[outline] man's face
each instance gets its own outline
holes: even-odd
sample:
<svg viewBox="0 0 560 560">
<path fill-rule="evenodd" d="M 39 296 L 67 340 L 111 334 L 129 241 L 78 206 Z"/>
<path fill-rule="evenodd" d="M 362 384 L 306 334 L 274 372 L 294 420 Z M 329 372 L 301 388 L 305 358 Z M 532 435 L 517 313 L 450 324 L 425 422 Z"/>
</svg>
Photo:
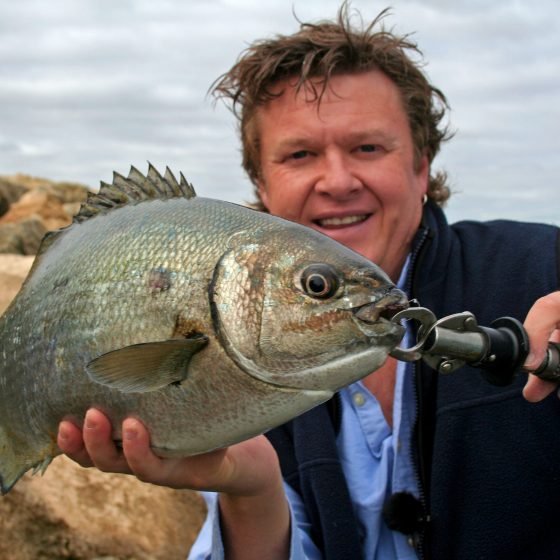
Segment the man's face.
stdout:
<svg viewBox="0 0 560 560">
<path fill-rule="evenodd" d="M 379 265 L 396 281 L 421 218 L 423 196 L 427 189 L 429 170 L 427 158 L 415 163 L 411 132 L 398 89 L 389 78 L 379 71 L 370 71 L 365 73 L 334 76 L 318 108 L 304 87 L 297 95 L 289 80 L 278 84 L 278 91 L 284 89 L 284 93 L 259 108 L 256 115 L 260 146 L 261 176 L 259 191 L 264 204 L 271 213 L 313 228 L 346 245 Z"/>
</svg>

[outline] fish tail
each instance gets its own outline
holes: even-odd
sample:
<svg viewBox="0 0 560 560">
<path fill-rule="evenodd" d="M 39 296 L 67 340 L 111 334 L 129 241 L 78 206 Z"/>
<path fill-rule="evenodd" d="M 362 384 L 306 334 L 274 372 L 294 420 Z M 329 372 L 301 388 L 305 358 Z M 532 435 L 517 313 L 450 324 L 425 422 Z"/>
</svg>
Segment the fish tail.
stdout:
<svg viewBox="0 0 560 560">
<path fill-rule="evenodd" d="M 2 495 L 7 494 L 13 487 L 16 483 L 29 469 L 34 468 L 34 473 L 39 472 L 44 473 L 52 459 L 52 455 L 41 456 L 36 450 L 32 449 L 24 442 L 18 442 L 17 439 L 10 437 L 8 432 L 0 425 L 0 491 Z"/>
</svg>

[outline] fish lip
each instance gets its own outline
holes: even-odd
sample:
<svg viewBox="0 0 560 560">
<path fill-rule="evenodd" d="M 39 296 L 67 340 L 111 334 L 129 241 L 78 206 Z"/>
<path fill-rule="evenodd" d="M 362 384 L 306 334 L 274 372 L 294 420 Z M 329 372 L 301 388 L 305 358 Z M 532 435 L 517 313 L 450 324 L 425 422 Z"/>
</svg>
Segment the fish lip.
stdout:
<svg viewBox="0 0 560 560">
<path fill-rule="evenodd" d="M 375 301 L 353 308 L 352 313 L 358 320 L 366 324 L 374 324 L 382 320 L 386 320 L 392 323 L 392 318 L 401 311 L 409 307 L 408 300 L 403 292 L 395 288 Z"/>
</svg>

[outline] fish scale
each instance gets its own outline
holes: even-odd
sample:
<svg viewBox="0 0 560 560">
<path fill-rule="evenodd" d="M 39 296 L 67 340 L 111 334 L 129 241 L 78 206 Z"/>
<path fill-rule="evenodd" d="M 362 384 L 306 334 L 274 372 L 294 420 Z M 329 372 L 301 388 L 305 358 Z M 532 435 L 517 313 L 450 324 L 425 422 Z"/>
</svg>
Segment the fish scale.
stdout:
<svg viewBox="0 0 560 560">
<path fill-rule="evenodd" d="M 59 451 L 54 443 L 59 422 L 70 415 L 80 424 L 88 407 L 95 406 L 107 414 L 114 426 L 113 438 L 119 441 L 121 420 L 132 414 L 147 425 L 154 450 L 162 456 L 193 455 L 235 443 L 269 430 L 331 397 L 339 388 L 362 377 L 379 367 L 402 337 L 403 328 L 389 320 L 391 315 L 406 306 L 406 298 L 377 266 L 320 233 L 288 221 L 230 203 L 197 197 L 182 175 L 179 183 L 168 169 L 163 177 L 150 165 L 146 177 L 133 167 L 127 178 L 115 173 L 113 185 L 102 183 L 99 193 L 90 195 L 70 227 L 46 235 L 27 281 L 0 320 L 0 476 L 2 494 L 8 492 L 22 475 L 31 468 L 42 471 Z M 356 311 L 370 308 L 377 321 L 362 321 Z M 313 291 L 313 287 L 333 288 L 327 297 Z M 305 274 L 315 274 L 314 282 L 303 282 Z"/>
</svg>

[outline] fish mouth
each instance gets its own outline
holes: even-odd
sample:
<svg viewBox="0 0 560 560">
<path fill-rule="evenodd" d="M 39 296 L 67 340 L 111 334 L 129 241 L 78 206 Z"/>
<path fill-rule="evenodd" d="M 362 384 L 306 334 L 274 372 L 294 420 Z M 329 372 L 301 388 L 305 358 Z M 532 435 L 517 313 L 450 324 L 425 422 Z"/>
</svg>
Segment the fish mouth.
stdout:
<svg viewBox="0 0 560 560">
<path fill-rule="evenodd" d="M 381 320 L 391 321 L 394 316 L 401 311 L 409 307 L 408 299 L 402 291 L 394 287 L 393 289 L 376 301 L 359 306 L 352 309 L 353 315 L 360 321 L 368 325 L 372 325 L 377 323 Z"/>
</svg>

